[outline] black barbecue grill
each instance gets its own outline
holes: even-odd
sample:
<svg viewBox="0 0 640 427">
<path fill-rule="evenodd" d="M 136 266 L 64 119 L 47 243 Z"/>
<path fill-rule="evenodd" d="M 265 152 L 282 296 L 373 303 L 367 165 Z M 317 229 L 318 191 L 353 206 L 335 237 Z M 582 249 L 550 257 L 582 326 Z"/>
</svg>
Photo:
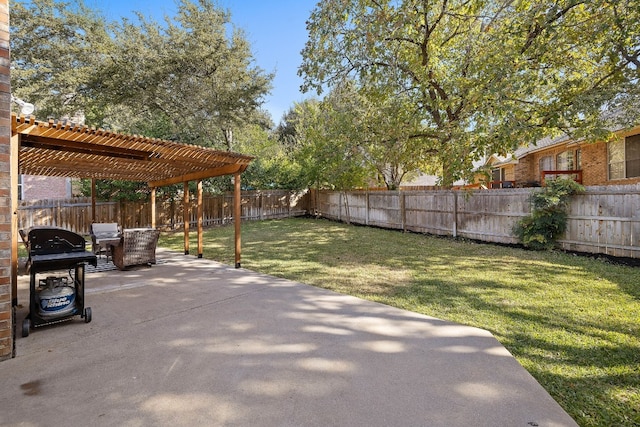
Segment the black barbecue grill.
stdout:
<svg viewBox="0 0 640 427">
<path fill-rule="evenodd" d="M 97 267 L 97 258 L 95 254 L 85 249 L 86 241 L 82 236 L 68 230 L 54 227 L 36 227 L 29 230 L 25 242 L 27 246 L 29 255 L 27 266 L 30 276 L 30 296 L 29 313 L 22 324 L 22 337 L 28 336 L 31 327 L 36 327 L 71 319 L 74 315 L 80 315 L 87 323 L 91 321 L 91 308 L 84 306 L 84 296 L 85 264 L 91 264 Z M 38 274 L 49 272 L 60 272 L 68 269 L 69 278 L 50 275 L 43 279 L 38 279 Z"/>
</svg>

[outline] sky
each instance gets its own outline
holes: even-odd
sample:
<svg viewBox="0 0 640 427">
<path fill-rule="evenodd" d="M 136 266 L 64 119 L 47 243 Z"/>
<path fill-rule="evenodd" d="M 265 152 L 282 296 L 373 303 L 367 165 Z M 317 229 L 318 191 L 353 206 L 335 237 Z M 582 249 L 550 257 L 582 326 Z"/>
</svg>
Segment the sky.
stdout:
<svg viewBox="0 0 640 427">
<path fill-rule="evenodd" d="M 294 103 L 313 96 L 313 94 L 302 94 L 299 89 L 303 80 L 296 74 L 301 61 L 300 53 L 307 39 L 306 27 L 305 23 L 318 0 L 217 0 L 217 4 L 222 8 L 230 11 L 233 25 L 244 30 L 251 45 L 257 66 L 268 72 L 275 72 L 271 94 L 266 97 L 264 108 L 271 113 L 272 119 L 276 125 Z M 85 0 L 85 4 L 102 12 L 108 20 L 118 21 L 123 17 L 134 19 L 133 11 L 137 11 L 161 23 L 165 15 L 174 17 L 177 9 L 175 0 Z"/>
</svg>

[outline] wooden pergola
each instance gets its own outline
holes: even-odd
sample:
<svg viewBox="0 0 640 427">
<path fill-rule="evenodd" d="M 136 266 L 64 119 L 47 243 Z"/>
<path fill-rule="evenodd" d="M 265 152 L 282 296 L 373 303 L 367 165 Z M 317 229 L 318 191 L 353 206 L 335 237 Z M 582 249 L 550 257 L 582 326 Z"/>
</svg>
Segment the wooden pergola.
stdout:
<svg viewBox="0 0 640 427">
<path fill-rule="evenodd" d="M 37 121 L 34 116 L 27 117 L 11 114 L 11 147 L 12 213 L 12 270 L 13 279 L 17 278 L 17 236 L 18 178 L 20 174 L 58 177 L 87 178 L 92 180 L 92 220 L 95 221 L 95 179 L 112 179 L 147 182 L 151 190 L 151 226 L 156 228 L 156 188 L 179 183 L 184 184 L 184 234 L 185 254 L 189 254 L 189 181 L 197 181 L 198 237 L 198 257 L 202 257 L 202 179 L 226 175 L 234 175 L 235 266 L 240 268 L 240 225 L 241 207 L 240 176 L 254 158 L 236 153 L 215 150 L 205 147 L 134 135 L 121 134 L 79 125 L 66 121 Z"/>
</svg>

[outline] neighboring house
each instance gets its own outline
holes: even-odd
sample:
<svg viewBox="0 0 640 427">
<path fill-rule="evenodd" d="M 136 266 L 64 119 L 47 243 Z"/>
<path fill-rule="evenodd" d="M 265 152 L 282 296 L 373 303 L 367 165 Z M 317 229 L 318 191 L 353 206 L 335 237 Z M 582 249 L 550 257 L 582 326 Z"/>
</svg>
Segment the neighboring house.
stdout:
<svg viewBox="0 0 640 427">
<path fill-rule="evenodd" d="M 25 200 L 23 201 L 34 200 L 61 199 L 67 199 L 73 197 L 71 178 L 23 175 L 19 175 L 19 200 Z"/>
<path fill-rule="evenodd" d="M 489 188 L 502 188 L 536 186 L 544 185 L 546 180 L 562 177 L 569 177 L 586 186 L 613 185 L 623 185 L 640 183 L 640 126 L 615 132 L 615 138 L 608 142 L 596 142 L 576 141 L 564 136 L 553 139 L 547 138 L 517 150 L 511 155 L 504 157 L 493 155 L 485 162 L 485 166 L 491 169 L 491 182 L 480 177 L 475 181 Z"/>
<path fill-rule="evenodd" d="M 515 169 L 515 165 L 517 162 L 511 155 L 505 157 L 494 154 L 489 157 L 483 165 L 482 169 L 490 171 L 490 177 L 486 174 L 476 174 L 475 183 L 480 184 L 485 188 L 512 188 L 516 185 Z"/>
</svg>

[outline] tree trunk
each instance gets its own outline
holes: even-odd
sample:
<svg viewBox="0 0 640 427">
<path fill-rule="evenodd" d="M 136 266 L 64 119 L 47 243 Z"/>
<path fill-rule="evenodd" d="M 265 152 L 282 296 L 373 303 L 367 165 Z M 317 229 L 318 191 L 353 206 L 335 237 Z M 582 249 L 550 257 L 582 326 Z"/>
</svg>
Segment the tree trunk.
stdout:
<svg viewBox="0 0 640 427">
<path fill-rule="evenodd" d="M 224 136 L 226 145 L 227 147 L 227 151 L 232 151 L 233 145 L 233 130 L 229 128 L 224 128 L 223 131 Z"/>
</svg>

